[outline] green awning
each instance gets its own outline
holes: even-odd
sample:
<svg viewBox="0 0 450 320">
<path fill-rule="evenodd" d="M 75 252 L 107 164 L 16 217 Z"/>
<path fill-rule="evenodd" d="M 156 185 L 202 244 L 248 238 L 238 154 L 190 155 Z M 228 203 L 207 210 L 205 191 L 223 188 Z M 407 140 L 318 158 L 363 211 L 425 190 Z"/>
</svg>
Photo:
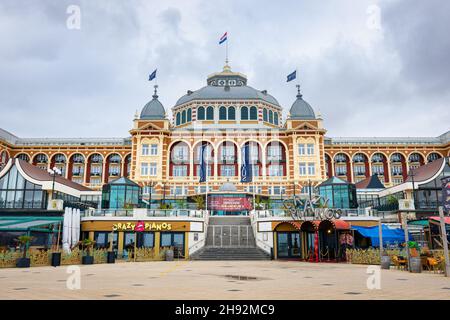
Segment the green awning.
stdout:
<svg viewBox="0 0 450 320">
<path fill-rule="evenodd" d="M 0 217 L 0 232 L 3 231 L 45 231 L 46 228 L 49 232 L 48 227 L 53 225 L 56 226 L 63 222 L 63 217 L 48 217 L 30 216 L 25 217 Z"/>
<path fill-rule="evenodd" d="M 419 220 L 409 221 L 408 224 L 409 225 L 427 226 L 429 226 L 429 220 L 427 219 L 422 219 L 424 220 Z"/>
</svg>

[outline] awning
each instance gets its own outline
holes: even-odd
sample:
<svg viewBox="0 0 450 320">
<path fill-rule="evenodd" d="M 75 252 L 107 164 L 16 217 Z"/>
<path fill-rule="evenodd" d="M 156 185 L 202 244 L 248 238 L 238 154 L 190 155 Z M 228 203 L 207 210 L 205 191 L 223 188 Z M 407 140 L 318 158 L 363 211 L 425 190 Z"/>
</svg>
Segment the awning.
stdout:
<svg viewBox="0 0 450 320">
<path fill-rule="evenodd" d="M 440 217 L 438 216 L 433 216 L 428 218 L 431 220 L 436 221 L 439 223 L 440 223 Z M 450 217 L 444 217 L 445 224 L 446 224 L 450 225 Z"/>
<path fill-rule="evenodd" d="M 404 243 L 405 241 L 404 233 L 403 229 L 399 228 L 392 229 L 383 224 L 382 229 L 383 247 L 387 244 Z M 352 226 L 352 229 L 359 232 L 362 236 L 371 239 L 372 246 L 379 247 L 379 227 L 377 226 L 370 227 Z"/>
<path fill-rule="evenodd" d="M 333 224 L 336 230 L 350 230 L 350 224 L 347 222 L 343 220 L 337 219 L 333 219 L 331 220 L 330 220 Z"/>
<path fill-rule="evenodd" d="M 300 221 L 293 221 L 285 220 L 287 221 L 282 221 L 277 224 L 275 228 L 275 229 L 279 226 L 284 223 L 287 223 L 293 226 L 296 230 L 300 230 L 300 229 L 302 222 Z"/>
<path fill-rule="evenodd" d="M 0 217 L 0 231 L 42 231 L 53 225 L 57 226 L 58 224 L 62 222 L 62 217 L 46 217 L 30 216 L 32 217 L 26 216 L 28 217 Z"/>
</svg>

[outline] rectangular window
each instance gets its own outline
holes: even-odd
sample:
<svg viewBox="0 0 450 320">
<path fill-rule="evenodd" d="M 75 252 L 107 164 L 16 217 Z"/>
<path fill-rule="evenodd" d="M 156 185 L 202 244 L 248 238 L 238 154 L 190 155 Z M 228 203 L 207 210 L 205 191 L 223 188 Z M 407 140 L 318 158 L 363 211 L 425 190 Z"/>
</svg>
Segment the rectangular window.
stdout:
<svg viewBox="0 0 450 320">
<path fill-rule="evenodd" d="M 145 156 L 149 155 L 149 145 L 147 144 L 142 144 L 142 155 Z"/>
<path fill-rule="evenodd" d="M 271 176 L 283 176 L 283 166 L 281 165 L 269 165 L 268 169 L 268 175 Z"/>
<path fill-rule="evenodd" d="M 304 176 L 306 175 L 306 163 L 300 163 L 299 166 L 299 175 Z"/>
<path fill-rule="evenodd" d="M 182 177 L 187 176 L 187 168 L 189 168 L 185 165 L 176 165 L 174 166 L 173 167 L 173 176 L 178 177 Z"/>
<path fill-rule="evenodd" d="M 298 151 L 299 155 L 304 155 L 305 153 L 305 144 L 299 144 L 298 147 Z"/>
<path fill-rule="evenodd" d="M 152 176 L 156 176 L 157 174 L 157 164 L 155 163 L 150 163 L 149 170 L 149 175 Z"/>
<path fill-rule="evenodd" d="M 314 155 L 314 144 L 307 144 L 307 154 L 310 155 Z"/>
<path fill-rule="evenodd" d="M 235 166 L 227 165 L 222 165 L 221 168 L 221 173 L 220 171 L 221 176 L 235 176 Z"/>
<path fill-rule="evenodd" d="M 315 164 L 313 163 L 309 163 L 308 166 L 308 175 L 315 175 Z"/>
<path fill-rule="evenodd" d="M 141 163 L 141 176 L 147 176 L 148 174 L 148 164 L 146 163 Z"/>
<path fill-rule="evenodd" d="M 280 195 L 285 194 L 285 188 L 280 186 L 273 186 L 271 192 L 272 190 L 272 195 Z"/>
<path fill-rule="evenodd" d="M 171 195 L 185 195 L 185 188 L 182 186 L 176 186 L 172 187 L 170 193 L 171 191 Z"/>
<path fill-rule="evenodd" d="M 158 154 L 158 145 L 156 144 L 152 144 L 150 150 L 150 155 L 154 156 Z"/>
<path fill-rule="evenodd" d="M 268 156 L 269 160 L 281 160 L 281 146 L 277 145 L 273 146 L 268 146 Z"/>
<path fill-rule="evenodd" d="M 259 171 L 260 167 L 257 165 L 252 165 L 252 174 L 255 178 L 256 177 L 260 176 L 260 169 Z"/>
</svg>

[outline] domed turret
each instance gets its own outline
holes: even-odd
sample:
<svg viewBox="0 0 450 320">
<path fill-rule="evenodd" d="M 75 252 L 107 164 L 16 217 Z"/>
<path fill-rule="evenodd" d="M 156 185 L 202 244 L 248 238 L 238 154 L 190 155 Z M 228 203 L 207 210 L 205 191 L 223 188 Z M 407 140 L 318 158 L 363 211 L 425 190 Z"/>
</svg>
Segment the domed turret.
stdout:
<svg viewBox="0 0 450 320">
<path fill-rule="evenodd" d="M 140 115 L 140 119 L 165 119 L 166 116 L 164 107 L 158 99 L 157 90 L 157 85 L 155 85 L 155 91 L 151 101 L 146 104 L 142 110 Z"/>
<path fill-rule="evenodd" d="M 293 119 L 303 119 L 305 120 L 316 119 L 315 113 L 313 109 L 310 105 L 310 104 L 303 100 L 302 95 L 300 92 L 300 87 L 301 86 L 297 85 L 298 91 L 297 98 L 295 102 L 293 104 L 290 109 L 290 118 Z"/>
</svg>

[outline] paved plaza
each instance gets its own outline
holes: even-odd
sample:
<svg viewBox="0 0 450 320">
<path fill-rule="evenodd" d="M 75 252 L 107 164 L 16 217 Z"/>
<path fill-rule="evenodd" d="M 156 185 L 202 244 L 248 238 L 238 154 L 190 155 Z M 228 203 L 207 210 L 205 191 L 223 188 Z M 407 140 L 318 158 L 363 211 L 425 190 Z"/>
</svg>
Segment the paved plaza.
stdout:
<svg viewBox="0 0 450 320">
<path fill-rule="evenodd" d="M 450 299 L 450 278 L 446 278 L 441 274 L 426 273 L 416 274 L 398 270 L 381 270 L 381 289 L 367 289 L 367 266 L 360 265 L 325 263 L 320 264 L 290 261 L 175 261 L 170 262 L 123 263 L 80 266 L 81 290 L 71 290 L 67 288 L 68 270 L 66 266 L 56 268 L 46 267 L 0 269 L 0 299 L 353 299 Z"/>
</svg>

